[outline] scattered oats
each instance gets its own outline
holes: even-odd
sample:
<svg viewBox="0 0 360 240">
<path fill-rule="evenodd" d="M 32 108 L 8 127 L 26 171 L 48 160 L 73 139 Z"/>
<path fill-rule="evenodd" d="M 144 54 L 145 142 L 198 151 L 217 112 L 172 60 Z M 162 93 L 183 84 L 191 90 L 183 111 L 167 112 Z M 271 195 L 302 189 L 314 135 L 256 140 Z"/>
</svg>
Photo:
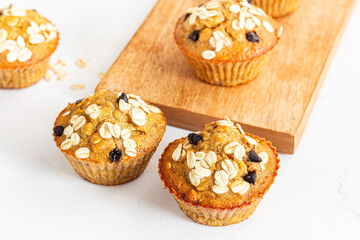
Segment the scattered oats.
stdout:
<svg viewBox="0 0 360 240">
<path fill-rule="evenodd" d="M 128 139 L 130 138 L 131 134 L 131 130 L 127 129 L 123 129 L 121 132 L 121 137 L 123 140 Z"/>
<path fill-rule="evenodd" d="M 223 194 L 227 192 L 228 192 L 229 188 L 227 187 L 221 187 L 217 185 L 214 185 L 212 188 L 213 191 L 217 194 Z"/>
<path fill-rule="evenodd" d="M 215 9 L 219 7 L 220 5 L 219 1 L 217 0 L 213 0 L 205 4 L 206 9 Z"/>
<path fill-rule="evenodd" d="M 138 107 L 138 108 L 141 107 L 141 103 L 139 102 L 135 99 L 129 99 L 128 101 L 130 105 L 132 105 Z"/>
<path fill-rule="evenodd" d="M 264 163 L 264 164 L 268 162 L 268 154 L 266 152 L 262 152 L 257 155 L 262 159 L 262 163 Z"/>
<path fill-rule="evenodd" d="M 233 122 L 225 120 L 220 120 L 216 122 L 217 124 L 221 126 L 225 126 L 234 127 L 234 126 Z"/>
<path fill-rule="evenodd" d="M 283 30 L 283 27 L 282 26 L 278 29 L 277 34 L 277 38 L 280 38 L 282 34 Z M 1 41 L 0 40 L 0 42 L 1 42 Z"/>
<path fill-rule="evenodd" d="M 223 170 L 219 170 L 221 171 L 216 171 L 215 174 L 215 184 L 221 187 L 226 187 L 229 183 L 229 175 Z"/>
<path fill-rule="evenodd" d="M 267 31 L 272 32 L 273 32 L 273 28 L 269 22 L 265 21 L 263 21 L 263 25 L 266 29 Z"/>
<path fill-rule="evenodd" d="M 74 124 L 76 120 L 77 120 L 79 116 L 77 115 L 73 115 L 70 120 L 70 123 L 73 124 Z"/>
<path fill-rule="evenodd" d="M 70 136 L 73 132 L 73 127 L 70 125 L 68 126 L 64 129 L 64 133 L 66 136 Z"/>
<path fill-rule="evenodd" d="M 18 59 L 20 62 L 24 62 L 30 59 L 32 55 L 32 53 L 28 48 L 25 48 L 21 49 L 18 55 Z"/>
<path fill-rule="evenodd" d="M 239 125 L 237 122 L 236 127 L 240 132 L 241 134 L 245 135 L 245 133 L 240 124 Z"/>
<path fill-rule="evenodd" d="M 195 155 L 193 151 L 188 151 L 186 156 L 187 160 L 187 166 L 191 169 L 195 167 L 196 160 Z"/>
<path fill-rule="evenodd" d="M 201 166 L 204 168 L 210 168 L 212 164 L 212 163 L 209 159 L 205 158 L 204 158 L 200 160 Z"/>
<path fill-rule="evenodd" d="M 233 193 L 245 194 L 249 189 L 250 188 L 250 184 L 248 182 L 240 180 L 237 180 L 233 181 L 230 185 L 230 187 Z"/>
<path fill-rule="evenodd" d="M 240 144 L 237 142 L 232 142 L 228 144 L 224 147 L 224 152 L 227 154 L 233 154 L 235 150 Z"/>
<path fill-rule="evenodd" d="M 258 26 L 261 26 L 261 21 L 256 17 L 254 16 L 251 18 L 254 23 Z"/>
<path fill-rule="evenodd" d="M 7 38 L 7 31 L 4 29 L 0 29 L 0 43 L 6 40 Z"/>
<path fill-rule="evenodd" d="M 17 18 L 11 18 L 7 19 L 7 22 L 6 22 L 8 26 L 12 27 L 16 26 L 16 25 L 19 21 L 19 19 Z"/>
<path fill-rule="evenodd" d="M 248 30 L 253 30 L 255 26 L 255 23 L 250 19 L 252 18 L 248 18 L 246 21 L 245 28 Z"/>
<path fill-rule="evenodd" d="M 88 158 L 90 153 L 90 150 L 88 148 L 84 147 L 82 148 L 78 148 L 80 149 L 76 150 L 75 155 L 76 157 L 81 158 Z"/>
<path fill-rule="evenodd" d="M 119 104 L 119 110 L 123 112 L 126 111 L 130 110 L 131 105 L 127 103 L 122 99 L 120 99 Z"/>
<path fill-rule="evenodd" d="M 63 141 L 61 145 L 60 144 L 60 148 L 63 150 L 66 150 L 70 148 L 71 146 L 71 140 L 69 139 L 65 139 L 67 140 Z"/>
<path fill-rule="evenodd" d="M 211 162 L 211 166 L 212 164 L 217 162 L 217 156 L 215 152 L 214 151 L 210 151 L 206 154 L 205 158 L 206 160 Z"/>
<path fill-rule="evenodd" d="M 162 113 L 160 109 L 154 106 L 150 105 L 147 107 L 149 108 L 151 112 L 156 113 Z"/>
<path fill-rule="evenodd" d="M 191 170 L 189 173 L 189 178 L 192 185 L 196 187 L 200 184 L 200 180 L 201 182 L 200 178 L 196 177 L 196 174 L 195 176 L 194 170 Z"/>
<path fill-rule="evenodd" d="M 201 167 L 197 168 L 194 171 L 194 175 L 197 177 L 201 179 L 202 178 L 210 176 L 211 174 L 212 173 L 210 169 L 206 169 Z"/>
<path fill-rule="evenodd" d="M 236 13 L 240 12 L 241 8 L 238 4 L 232 4 L 229 8 L 230 11 L 234 13 Z"/>
<path fill-rule="evenodd" d="M 64 113 L 63 116 L 66 116 L 70 114 L 70 111 L 68 111 Z"/>
<path fill-rule="evenodd" d="M 76 131 L 83 126 L 86 122 L 86 120 L 84 116 L 81 116 L 77 118 L 73 125 L 74 131 Z"/>
<path fill-rule="evenodd" d="M 151 112 L 148 106 L 143 104 L 141 104 L 141 109 L 146 113 L 151 114 Z"/>
<path fill-rule="evenodd" d="M 95 119 L 99 117 L 100 113 L 101 112 L 96 104 L 92 104 L 90 105 L 89 105 L 85 111 L 85 113 L 89 115 L 91 119 Z"/>
<path fill-rule="evenodd" d="M 22 36 L 19 35 L 17 38 L 17 44 L 20 48 L 24 48 L 25 46 L 25 42 Z"/>
<path fill-rule="evenodd" d="M 195 158 L 198 159 L 202 159 L 207 155 L 205 153 L 200 151 L 201 152 L 196 152 L 195 154 Z"/>
<path fill-rule="evenodd" d="M 84 68 L 88 65 L 87 64 L 83 59 L 78 59 L 76 62 L 76 65 L 79 67 Z"/>
<path fill-rule="evenodd" d="M 59 74 L 62 70 L 61 64 L 57 63 L 50 67 L 50 68 L 55 74 Z"/>
<path fill-rule="evenodd" d="M 131 157 L 135 157 L 137 154 L 136 149 L 134 148 L 126 148 L 125 151 L 126 154 Z"/>
<path fill-rule="evenodd" d="M 112 127 L 111 129 L 110 127 L 110 131 L 113 137 L 118 138 L 120 138 L 121 133 L 121 129 L 118 123 L 114 123 Z"/>
<path fill-rule="evenodd" d="M 134 107 L 130 109 L 129 113 L 133 122 L 137 125 L 140 126 L 142 126 L 146 124 L 146 116 L 145 112 L 138 108 Z M 129 101 L 130 103 L 130 100 Z"/>
<path fill-rule="evenodd" d="M 181 158 L 185 159 L 186 157 L 186 150 L 183 149 L 181 152 Z"/>
<path fill-rule="evenodd" d="M 252 145 L 255 145 L 256 147 L 257 143 L 256 140 L 255 140 L 252 138 L 248 136 L 245 136 L 246 140 Z"/>
<path fill-rule="evenodd" d="M 68 64 L 66 62 L 60 59 L 56 62 L 62 66 L 66 66 Z"/>
<path fill-rule="evenodd" d="M 240 29 L 243 29 L 245 26 L 246 20 L 245 15 L 242 11 L 239 16 L 239 25 Z"/>
<path fill-rule="evenodd" d="M 105 75 L 106 74 L 101 72 L 96 75 L 101 79 L 105 76 Z"/>
<path fill-rule="evenodd" d="M 181 142 L 174 151 L 172 155 L 172 157 L 174 161 L 178 161 L 180 159 L 182 147 L 182 146 Z"/>
<path fill-rule="evenodd" d="M 49 71 L 47 72 L 46 73 L 44 77 L 45 81 L 50 82 L 52 79 L 52 75 Z"/>
<path fill-rule="evenodd" d="M 99 134 L 102 138 L 107 139 L 111 138 L 112 136 L 110 129 L 114 128 L 113 127 L 113 124 L 112 124 L 108 122 L 104 122 L 100 128 L 99 130 Z"/>
<path fill-rule="evenodd" d="M 16 51 L 10 51 L 7 55 L 7 61 L 11 63 L 12 62 L 16 61 L 18 57 L 18 52 Z"/>
<path fill-rule="evenodd" d="M 70 138 L 71 142 L 71 143 L 73 146 L 77 145 L 80 141 L 80 137 L 77 133 L 73 132 L 75 133 L 72 133 Z"/>
<path fill-rule="evenodd" d="M 81 90 L 85 89 L 85 85 L 81 84 L 72 84 L 71 87 L 71 89 L 76 90 Z M 58 79 L 59 81 L 59 77 L 60 77 L 59 75 Z"/>
<path fill-rule="evenodd" d="M 136 144 L 134 140 L 130 139 L 125 139 L 123 142 L 124 147 L 127 148 L 136 148 L 137 145 Z"/>
<path fill-rule="evenodd" d="M 238 145 L 235 150 L 234 153 L 234 157 L 239 160 L 242 160 L 245 155 L 246 151 L 243 145 Z"/>
<path fill-rule="evenodd" d="M 218 12 L 214 10 L 215 11 L 208 11 L 207 16 L 208 17 L 210 18 L 218 15 Z"/>
<path fill-rule="evenodd" d="M 44 40 L 45 42 L 45 37 L 41 34 L 33 34 L 29 36 L 29 42 L 34 45 L 42 43 Z"/>
<path fill-rule="evenodd" d="M 71 84 L 71 89 L 76 90 L 80 90 L 85 88 L 85 85 L 77 84 L 73 84 L 72 86 Z M 67 77 L 69 75 L 66 73 L 62 73 L 64 74 L 58 75 L 57 80 L 61 80 Z"/>
<path fill-rule="evenodd" d="M 235 18 L 232 22 L 232 28 L 237 31 L 238 31 L 242 28 L 240 28 L 240 23 L 239 25 L 240 21 L 236 19 Z"/>
<path fill-rule="evenodd" d="M 235 164 L 237 164 L 232 161 L 227 159 L 227 160 L 222 161 L 221 164 L 222 167 L 229 176 L 230 179 L 232 179 L 237 176 L 238 169 L 237 169 Z"/>
<path fill-rule="evenodd" d="M 208 60 L 213 59 L 216 55 L 215 51 L 210 50 L 206 50 L 202 52 L 202 56 L 203 58 Z"/>
</svg>

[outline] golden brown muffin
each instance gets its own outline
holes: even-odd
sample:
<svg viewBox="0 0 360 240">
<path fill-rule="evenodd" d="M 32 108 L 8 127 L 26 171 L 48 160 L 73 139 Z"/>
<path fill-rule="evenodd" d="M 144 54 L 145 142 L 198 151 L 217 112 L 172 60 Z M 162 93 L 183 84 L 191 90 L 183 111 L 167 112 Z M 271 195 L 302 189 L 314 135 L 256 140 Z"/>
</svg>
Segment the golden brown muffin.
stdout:
<svg viewBox="0 0 360 240">
<path fill-rule="evenodd" d="M 200 79 L 209 83 L 217 85 L 232 86 L 247 82 L 255 78 L 259 73 L 269 52 L 277 43 L 281 35 L 282 29 L 272 18 L 268 16 L 260 9 L 244 1 L 232 0 L 212 0 L 212 1 L 190 9 L 178 21 L 174 33 L 175 41 L 188 62 Z"/>
<path fill-rule="evenodd" d="M 296 10 L 300 4 L 300 0 L 252 0 L 253 4 L 261 8 L 269 15 L 273 17 L 281 17 L 286 15 Z"/>
<path fill-rule="evenodd" d="M 182 138 L 169 144 L 159 161 L 159 174 L 165 186 L 174 197 L 183 212 L 195 222 L 213 226 L 222 226 L 237 223 L 246 219 L 253 213 L 266 192 L 272 184 L 279 168 L 279 159 L 274 147 L 263 139 L 244 132 L 239 124 L 235 124 L 228 119 L 222 120 L 206 125 L 204 130 L 189 134 L 187 138 Z"/>
<path fill-rule="evenodd" d="M 59 34 L 57 28 L 48 20 L 40 15 L 34 10 L 28 10 L 10 4 L 9 8 L 0 10 L 0 88 L 22 88 L 27 87 L 39 81 L 45 75 L 49 65 L 49 59 L 57 47 L 59 39 Z"/>
<path fill-rule="evenodd" d="M 85 179 L 93 183 L 105 185 L 114 185 L 124 183 L 132 180 L 138 177 L 145 169 L 163 136 L 166 129 L 166 121 L 161 111 L 155 106 L 149 105 L 138 96 L 130 94 L 109 92 L 102 90 L 84 99 L 68 105 L 59 115 L 55 122 L 53 130 L 54 139 L 57 145 L 79 175 Z"/>
</svg>

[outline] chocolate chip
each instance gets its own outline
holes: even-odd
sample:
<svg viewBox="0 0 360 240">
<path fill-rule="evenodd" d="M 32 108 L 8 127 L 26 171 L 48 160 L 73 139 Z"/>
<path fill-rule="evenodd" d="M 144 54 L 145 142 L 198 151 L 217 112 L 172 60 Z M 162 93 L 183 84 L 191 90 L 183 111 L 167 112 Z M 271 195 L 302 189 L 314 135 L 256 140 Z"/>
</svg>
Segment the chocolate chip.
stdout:
<svg viewBox="0 0 360 240">
<path fill-rule="evenodd" d="M 4 15 L 3 14 L 1 10 L 0 12 L 0 16 Z"/>
<path fill-rule="evenodd" d="M 255 172 L 251 172 L 243 176 L 243 179 L 248 182 L 248 183 L 253 184 L 256 182 L 256 174 Z"/>
<path fill-rule="evenodd" d="M 249 31 L 246 35 L 246 39 L 251 42 L 259 42 L 259 38 L 257 34 L 255 33 L 257 32 L 252 31 L 250 33 Z"/>
<path fill-rule="evenodd" d="M 248 0 L 249 5 L 250 4 L 253 4 L 253 0 Z"/>
<path fill-rule="evenodd" d="M 119 161 L 120 157 L 121 159 L 122 154 L 120 150 L 116 148 L 114 149 L 113 150 L 109 152 L 109 157 L 112 163 L 113 162 Z"/>
<path fill-rule="evenodd" d="M 57 126 L 53 129 L 54 135 L 59 137 L 62 136 L 62 135 L 64 131 L 64 127 L 59 125 L 60 126 Z"/>
<path fill-rule="evenodd" d="M 195 30 L 189 35 L 189 37 L 190 39 L 196 42 L 197 40 L 198 42 L 199 36 L 199 31 Z"/>
<path fill-rule="evenodd" d="M 186 13 L 183 21 L 185 22 L 187 19 L 191 14 L 192 13 Z"/>
<path fill-rule="evenodd" d="M 76 104 L 76 105 L 82 102 L 83 100 L 84 99 L 80 99 L 75 102 Z"/>
<path fill-rule="evenodd" d="M 197 7 L 201 7 L 205 4 L 201 4 Z"/>
<path fill-rule="evenodd" d="M 128 98 L 126 94 L 127 93 L 122 92 L 121 95 L 117 98 L 117 102 L 118 104 L 121 99 L 123 99 L 127 104 L 128 102 Z"/>
<path fill-rule="evenodd" d="M 35 9 L 31 9 L 36 12 L 38 11 Z"/>
<path fill-rule="evenodd" d="M 248 154 L 249 161 L 254 162 L 262 162 L 262 159 L 258 156 L 254 150 L 251 150 Z"/>
<path fill-rule="evenodd" d="M 195 133 L 190 133 L 188 136 L 189 143 L 195 145 L 197 145 L 199 141 L 200 141 L 204 138 L 203 137 L 202 135 L 199 135 Z"/>
</svg>

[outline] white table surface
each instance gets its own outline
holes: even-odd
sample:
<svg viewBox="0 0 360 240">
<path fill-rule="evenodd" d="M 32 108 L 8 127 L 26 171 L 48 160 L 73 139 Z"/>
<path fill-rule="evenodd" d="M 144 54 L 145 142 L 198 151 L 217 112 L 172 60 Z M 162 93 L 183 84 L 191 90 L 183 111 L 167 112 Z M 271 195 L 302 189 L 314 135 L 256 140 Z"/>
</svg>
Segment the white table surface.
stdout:
<svg viewBox="0 0 360 240">
<path fill-rule="evenodd" d="M 43 81 L 25 90 L 0 90 L 0 239 L 194 239 L 303 239 L 360 239 L 360 146 L 359 142 L 360 104 L 360 27 L 360 4 L 356 7 L 324 84 L 301 142 L 295 155 L 281 155 L 281 166 L 277 179 L 253 215 L 244 222 L 226 227 L 215 228 L 194 223 L 183 214 L 170 194 L 164 189 L 157 172 L 157 161 L 164 147 L 172 140 L 187 135 L 188 131 L 169 126 L 162 142 L 145 172 L 135 181 L 120 186 L 108 187 L 91 184 L 83 180 L 77 175 L 53 142 L 52 128 L 55 117 L 66 104 L 92 93 L 99 80 L 96 73 L 106 72 L 151 10 L 157 0 L 118 0 L 90 1 L 70 0 L 54 1 L 36 0 L 26 1 L 12 1 L 36 10 L 52 20 L 62 32 L 60 46 L 52 58 L 53 62 L 60 58 L 66 61 L 69 77 L 61 81 L 54 80 L 50 83 Z M 78 58 L 89 59 L 88 68 L 80 69 L 74 63 Z M 69 88 L 72 83 L 86 84 L 86 90 L 74 91 Z M 0 3 L 1 9 L 11 2 L 5 0 Z"/>
</svg>

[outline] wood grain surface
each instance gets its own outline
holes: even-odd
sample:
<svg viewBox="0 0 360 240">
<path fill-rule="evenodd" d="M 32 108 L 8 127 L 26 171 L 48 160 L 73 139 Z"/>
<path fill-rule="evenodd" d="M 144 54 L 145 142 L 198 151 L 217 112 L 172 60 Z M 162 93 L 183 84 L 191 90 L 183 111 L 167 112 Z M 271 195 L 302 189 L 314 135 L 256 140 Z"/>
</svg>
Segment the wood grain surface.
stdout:
<svg viewBox="0 0 360 240">
<path fill-rule="evenodd" d="M 247 84 L 236 87 L 223 87 L 210 85 L 199 80 L 189 66 L 175 44 L 173 38 L 173 30 L 177 20 L 187 9 L 205 1 L 193 0 L 159 0 L 159 1 L 138 31 L 102 80 L 97 88 L 132 93 L 136 94 L 160 107 L 163 111 L 170 125 L 192 130 L 202 129 L 205 123 L 222 118 L 227 115 L 234 121 L 241 123 L 244 130 L 260 136 L 272 141 L 279 151 L 285 153 L 294 153 L 304 131 L 313 107 L 342 34 L 354 7 L 356 0 L 303 0 L 299 9 L 295 13 L 277 20 L 284 26 L 284 33 L 279 43 L 274 49 L 263 71 L 257 79 Z"/>
</svg>

